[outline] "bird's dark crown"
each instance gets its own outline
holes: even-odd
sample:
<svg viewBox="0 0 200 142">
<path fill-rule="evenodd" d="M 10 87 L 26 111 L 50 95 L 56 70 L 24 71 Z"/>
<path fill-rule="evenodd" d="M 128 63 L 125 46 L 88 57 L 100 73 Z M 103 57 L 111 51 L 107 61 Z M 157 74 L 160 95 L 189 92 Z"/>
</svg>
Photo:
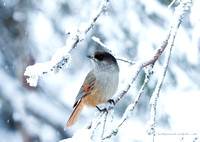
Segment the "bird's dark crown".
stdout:
<svg viewBox="0 0 200 142">
<path fill-rule="evenodd" d="M 114 56 L 107 52 L 103 51 L 97 51 L 93 54 L 94 58 L 95 58 L 100 61 L 105 61 L 112 62 L 116 63 L 116 60 Z"/>
</svg>

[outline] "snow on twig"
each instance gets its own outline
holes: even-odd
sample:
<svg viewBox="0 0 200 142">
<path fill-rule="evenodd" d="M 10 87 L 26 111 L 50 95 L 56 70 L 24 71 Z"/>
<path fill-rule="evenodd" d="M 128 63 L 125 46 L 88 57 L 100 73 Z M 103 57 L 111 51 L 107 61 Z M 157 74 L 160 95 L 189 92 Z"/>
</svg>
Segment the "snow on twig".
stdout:
<svg viewBox="0 0 200 142">
<path fill-rule="evenodd" d="M 91 125 L 90 125 L 88 129 L 81 129 L 75 132 L 72 138 L 64 139 L 59 142 L 76 142 L 81 140 L 82 141 L 91 142 L 95 142 L 99 141 L 100 142 L 104 134 L 105 126 L 106 126 L 105 124 L 107 119 L 106 119 L 108 114 L 109 113 L 105 112 L 102 111 L 98 117 L 94 120 L 93 120 Z"/>
<path fill-rule="evenodd" d="M 149 122 L 148 123 L 150 128 L 148 132 L 153 135 L 153 139 L 154 141 L 155 130 L 155 126 L 156 106 L 157 100 L 167 69 L 169 62 L 170 57 L 172 48 L 174 44 L 174 41 L 176 36 L 177 30 L 179 27 L 185 14 L 189 9 L 191 4 L 191 1 L 187 0 L 189 1 L 184 2 L 182 1 L 180 5 L 176 8 L 172 22 L 171 27 L 166 37 L 161 44 L 155 51 L 155 52 L 152 56 L 152 57 L 147 60 L 142 60 L 137 62 L 132 66 L 130 68 L 128 76 L 127 74 L 127 79 L 125 82 L 124 88 L 123 88 L 116 93 L 116 97 L 114 98 L 115 104 L 119 102 L 119 101 L 128 91 L 136 79 L 140 71 L 145 67 L 149 65 L 154 65 L 154 64 L 163 52 L 169 43 L 169 48 L 167 49 L 164 66 L 163 67 L 163 74 L 160 78 L 158 82 L 155 90 L 152 96 L 151 101 L 150 103 L 154 105 L 152 105 L 151 114 L 151 118 Z M 148 79 L 145 79 L 145 81 L 139 92 L 137 96 L 134 104 L 130 104 L 127 108 L 122 118 L 117 125 L 113 126 L 110 132 L 106 133 L 106 135 L 102 140 L 108 139 L 112 136 L 117 134 L 120 126 L 133 114 L 133 111 L 139 100 L 141 95 L 142 95 L 143 91 Z M 97 128 L 100 124 L 98 120 L 97 122 L 92 124 L 91 123 L 92 137 L 95 133 L 95 130 L 97 133 Z M 102 45 L 106 47 L 99 39 L 95 39 L 93 38 L 95 41 Z M 102 120 L 99 118 L 103 117 L 101 113 L 98 119 L 99 120 Z M 107 109 L 110 110 L 114 107 L 112 106 Z M 105 127 L 102 128 L 105 129 Z"/>
<path fill-rule="evenodd" d="M 103 43 L 102 43 L 100 39 L 94 36 L 92 38 L 95 42 L 99 44 L 106 49 L 111 53 L 113 52 Z"/>
<path fill-rule="evenodd" d="M 177 0 L 173 0 L 168 7 L 169 10 L 171 7 Z"/>
<path fill-rule="evenodd" d="M 148 71 L 147 73 L 146 71 L 144 83 L 143 84 L 139 91 L 135 100 L 134 104 L 129 105 L 124 114 L 121 120 L 121 123 L 119 124 L 119 128 L 131 115 L 132 117 L 133 111 L 135 108 L 141 96 L 144 92 L 144 89 L 148 81 L 150 74 L 151 71 Z"/>
<path fill-rule="evenodd" d="M 164 79 L 166 75 L 167 70 L 169 63 L 170 58 L 172 49 L 173 48 L 176 35 L 178 29 L 183 19 L 185 14 L 189 11 L 191 4 L 191 0 L 182 0 L 181 2 L 175 10 L 174 16 L 172 21 L 171 28 L 170 32 L 171 32 L 169 40 L 168 48 L 167 48 L 164 62 L 161 75 L 158 80 L 157 84 L 150 101 L 151 108 L 150 113 L 150 119 L 147 124 L 147 132 L 150 136 L 151 134 L 154 142 L 155 131 L 155 127 L 156 113 L 156 107 L 159 95 Z"/>
<path fill-rule="evenodd" d="M 94 36 L 93 35 L 92 39 L 103 47 L 107 50 L 114 55 L 116 54 L 113 54 L 112 50 L 110 50 L 110 48 L 103 43 L 102 43 L 100 39 Z M 121 58 L 117 56 L 115 56 L 116 59 L 120 61 L 121 61 L 134 65 L 135 63 L 135 62 L 124 59 Z"/>
<path fill-rule="evenodd" d="M 176 34 L 177 30 L 181 23 L 186 13 L 190 8 L 191 4 L 191 0 L 182 0 L 180 4 L 176 9 L 174 14 L 170 30 L 169 30 L 167 35 L 166 37 L 158 48 L 156 49 L 154 54 L 149 58 L 150 59 L 137 61 L 134 65 L 130 67 L 130 71 L 129 69 L 130 74 L 127 74 L 127 81 L 125 81 L 125 84 L 123 89 L 119 90 L 118 91 L 115 96 L 117 96 L 114 98 L 115 104 L 128 92 L 128 91 L 136 79 L 140 71 L 145 67 L 151 64 L 154 64 L 163 52 L 167 46 L 170 38 L 174 40 L 171 41 L 170 40 L 170 45 L 173 45 Z M 112 109 L 112 107 L 108 108 L 111 109 Z M 173 43 L 171 42 L 173 41 Z"/>
<path fill-rule="evenodd" d="M 174 44 L 174 41 L 176 36 L 177 30 L 179 27 L 183 19 L 185 14 L 187 13 L 190 8 L 191 4 L 191 0 L 184 0 L 186 1 L 181 1 L 181 2 L 175 10 L 175 11 L 171 25 L 171 27 L 166 37 L 161 44 L 155 51 L 155 52 L 152 56 L 152 57 L 147 60 L 142 60 L 135 63 L 135 65 L 131 66 L 129 72 L 130 72 L 127 76 L 127 80 L 125 80 L 125 84 L 123 88 L 116 93 L 116 97 L 114 99 L 115 104 L 126 94 L 136 79 L 140 71 L 145 67 L 149 65 L 154 65 L 154 64 L 163 52 L 169 43 L 168 49 L 166 53 L 165 62 L 163 68 L 163 74 L 159 80 L 157 84 L 156 88 L 152 96 L 151 101 L 150 103 L 154 105 L 152 105 L 151 115 L 151 119 L 148 123 L 150 128 L 148 132 L 149 134 L 153 134 L 153 139 L 154 141 L 155 127 L 155 123 L 156 105 L 157 99 L 166 73 L 169 62 L 170 57 L 172 48 Z M 137 103 L 137 100 L 134 104 L 130 104 L 125 113 L 126 114 L 126 112 L 130 114 Z M 112 135 L 116 135 L 118 131 L 118 127 L 114 128 L 108 137 L 107 135 L 104 139 L 111 137 Z M 124 115 L 124 116 L 121 121 L 122 122 L 119 126 L 128 118 L 124 117 L 130 115 Z M 113 108 L 113 106 L 112 106 L 107 109 L 109 110 Z M 138 96 L 136 100 L 139 99 L 139 97 Z"/>
<path fill-rule="evenodd" d="M 134 103 L 129 105 L 126 110 L 121 119 L 117 125 L 118 126 L 113 127 L 113 129 L 107 134 L 108 135 L 104 137 L 103 140 L 107 139 L 114 135 L 116 135 L 118 131 L 120 126 L 122 126 L 123 123 L 129 118 L 133 115 L 133 112 L 137 104 L 138 103 L 141 96 L 144 92 L 144 89 L 147 83 L 149 78 L 152 73 L 153 72 L 149 69 L 147 70 L 146 68 L 145 72 L 146 70 L 145 78 L 144 82 L 138 93 Z"/>
<path fill-rule="evenodd" d="M 30 86 L 35 87 L 37 86 L 38 80 L 42 75 L 49 72 L 49 71 L 53 71 L 57 73 L 58 71 L 64 67 L 68 68 L 70 64 L 70 59 L 71 59 L 70 55 L 71 51 L 75 48 L 80 41 L 84 40 L 85 37 L 88 32 L 93 26 L 96 21 L 99 17 L 102 12 L 107 8 L 109 0 L 102 0 L 100 5 L 98 9 L 93 14 L 90 19 L 88 23 L 83 25 L 78 28 L 71 29 L 70 34 L 66 42 L 66 45 L 55 52 L 50 61 L 43 63 L 39 63 L 27 67 L 25 72 L 24 75 L 28 77 L 27 80 Z"/>
</svg>

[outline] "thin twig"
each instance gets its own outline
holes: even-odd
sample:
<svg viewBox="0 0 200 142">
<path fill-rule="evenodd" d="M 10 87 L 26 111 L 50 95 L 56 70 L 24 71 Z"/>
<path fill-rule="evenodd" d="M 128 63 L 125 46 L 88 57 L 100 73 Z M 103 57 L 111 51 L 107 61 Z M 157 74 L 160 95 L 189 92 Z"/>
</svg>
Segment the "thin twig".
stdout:
<svg viewBox="0 0 200 142">
<path fill-rule="evenodd" d="M 169 10 L 171 7 L 177 0 L 173 0 L 168 7 Z"/>
<path fill-rule="evenodd" d="M 105 130 L 106 122 L 108 114 L 108 112 L 106 111 L 104 112 L 105 114 L 103 126 L 101 138 L 102 140 L 104 135 Z"/>
<path fill-rule="evenodd" d="M 124 59 L 116 57 L 117 60 L 122 61 L 126 63 L 128 63 L 132 65 L 134 65 L 136 62 L 131 61 Z"/>
<path fill-rule="evenodd" d="M 138 93 L 134 103 L 132 107 L 132 111 L 133 111 L 138 103 L 141 96 L 144 92 L 144 89 L 148 81 L 149 77 L 150 74 L 145 74 L 145 79 L 143 84 Z M 119 127 L 130 117 L 125 117 L 123 120 L 118 126 Z"/>
<path fill-rule="evenodd" d="M 104 113 L 103 112 L 101 113 L 100 114 L 91 124 L 88 129 L 90 129 L 91 133 L 92 131 L 91 136 L 92 141 L 94 139 L 96 130 L 101 123 L 101 119 Z"/>
<path fill-rule="evenodd" d="M 112 53 L 113 55 L 112 50 L 110 50 L 103 42 L 102 43 L 100 39 L 94 36 L 92 37 L 93 41 L 94 41 L 100 45 L 111 53 Z"/>
</svg>

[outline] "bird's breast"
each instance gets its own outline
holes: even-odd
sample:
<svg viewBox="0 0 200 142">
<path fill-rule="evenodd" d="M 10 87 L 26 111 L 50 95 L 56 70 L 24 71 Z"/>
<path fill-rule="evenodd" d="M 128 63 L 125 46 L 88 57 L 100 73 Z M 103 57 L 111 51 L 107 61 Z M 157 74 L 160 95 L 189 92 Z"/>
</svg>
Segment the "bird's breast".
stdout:
<svg viewBox="0 0 200 142">
<path fill-rule="evenodd" d="M 96 80 L 93 88 L 90 93 L 86 95 L 83 99 L 83 103 L 86 105 L 93 107 L 95 107 L 100 104 L 105 103 L 110 99 L 112 98 L 116 91 L 118 86 L 119 77 L 118 73 L 111 73 L 111 74 L 107 72 L 105 73 L 102 72 L 101 74 L 97 74 Z"/>
</svg>

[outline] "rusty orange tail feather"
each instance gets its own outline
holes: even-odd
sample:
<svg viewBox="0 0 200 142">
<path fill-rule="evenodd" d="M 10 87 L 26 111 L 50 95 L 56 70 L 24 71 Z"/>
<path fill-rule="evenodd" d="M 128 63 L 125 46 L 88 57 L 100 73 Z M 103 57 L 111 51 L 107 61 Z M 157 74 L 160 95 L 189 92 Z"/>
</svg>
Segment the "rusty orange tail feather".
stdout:
<svg viewBox="0 0 200 142">
<path fill-rule="evenodd" d="M 83 109 L 84 105 L 82 102 L 82 100 L 80 100 L 78 104 L 75 108 L 70 117 L 64 129 L 65 130 L 69 127 L 70 127 L 75 124 L 81 113 Z"/>
</svg>

